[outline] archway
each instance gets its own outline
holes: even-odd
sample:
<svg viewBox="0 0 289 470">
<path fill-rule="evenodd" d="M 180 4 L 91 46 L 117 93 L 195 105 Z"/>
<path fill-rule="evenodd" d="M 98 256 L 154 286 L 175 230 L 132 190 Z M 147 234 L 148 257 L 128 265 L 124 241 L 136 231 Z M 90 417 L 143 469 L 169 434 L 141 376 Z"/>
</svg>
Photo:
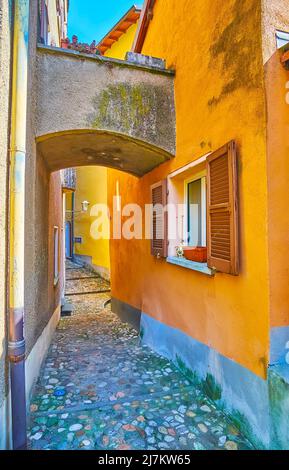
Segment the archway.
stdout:
<svg viewBox="0 0 289 470">
<path fill-rule="evenodd" d="M 148 143 L 120 133 L 100 130 L 83 129 L 79 130 L 71 130 L 53 133 L 44 135 L 37 138 L 37 149 L 41 154 L 45 161 L 47 168 L 52 172 L 62 169 L 80 166 L 99 165 L 127 172 L 137 176 L 142 176 L 150 171 L 157 166 L 173 157 L 174 156 L 165 150 Z"/>
</svg>

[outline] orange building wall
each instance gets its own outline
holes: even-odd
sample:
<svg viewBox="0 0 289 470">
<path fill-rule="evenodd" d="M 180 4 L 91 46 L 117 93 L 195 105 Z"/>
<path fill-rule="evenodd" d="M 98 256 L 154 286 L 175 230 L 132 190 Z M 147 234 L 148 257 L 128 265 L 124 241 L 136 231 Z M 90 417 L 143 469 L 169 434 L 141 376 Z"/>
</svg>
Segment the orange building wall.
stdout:
<svg viewBox="0 0 289 470">
<path fill-rule="evenodd" d="M 208 345 L 263 377 L 266 373 L 268 359 L 269 337 L 268 245 L 267 240 L 266 126 L 261 38 L 261 5 L 259 1 L 246 0 L 242 2 L 217 0 L 213 1 L 196 0 L 193 5 L 189 0 L 157 0 L 142 53 L 167 59 L 167 67 L 176 69 L 175 87 L 177 120 L 177 145 L 176 158 L 139 180 L 118 172 L 110 173 L 110 195 L 115 194 L 115 184 L 118 179 L 123 203 L 128 202 L 150 203 L 150 185 L 165 177 L 172 171 L 221 146 L 232 138 L 237 140 L 239 151 L 240 242 L 241 262 L 241 273 L 237 278 L 220 273 L 213 278 L 156 260 L 150 254 L 150 241 L 111 241 L 112 273 L 112 295 L 118 299 L 134 306 L 168 325 L 178 328 L 194 338 Z"/>
<path fill-rule="evenodd" d="M 268 228 L 269 240 L 270 286 L 270 306 L 271 326 L 275 327 L 289 325 L 289 265 L 287 261 L 289 241 L 289 213 L 288 206 L 289 198 L 288 187 L 289 165 L 289 72 L 282 67 L 280 61 L 282 51 L 277 51 L 265 65 L 265 71 L 267 94 L 268 124 L 268 208 L 269 224 Z"/>
</svg>

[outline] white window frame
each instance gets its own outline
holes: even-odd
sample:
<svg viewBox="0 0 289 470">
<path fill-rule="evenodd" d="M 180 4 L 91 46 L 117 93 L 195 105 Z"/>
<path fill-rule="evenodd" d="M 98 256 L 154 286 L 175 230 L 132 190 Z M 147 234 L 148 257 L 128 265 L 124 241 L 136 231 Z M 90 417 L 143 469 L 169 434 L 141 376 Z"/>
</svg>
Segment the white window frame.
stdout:
<svg viewBox="0 0 289 470">
<path fill-rule="evenodd" d="M 289 44 L 289 32 L 282 31 L 280 30 L 276 30 L 275 34 L 276 36 L 277 49 L 279 49 L 283 47 L 287 44 Z"/>
<path fill-rule="evenodd" d="M 53 260 L 54 280 L 54 286 L 58 285 L 59 279 L 59 264 L 60 258 L 59 254 L 60 250 L 59 241 L 59 228 L 58 226 L 54 226 L 53 231 Z"/>
<path fill-rule="evenodd" d="M 186 245 L 188 245 L 188 208 L 189 210 L 188 203 L 188 185 L 194 181 L 201 180 L 201 197 L 202 203 L 201 222 L 201 226 L 202 238 L 201 242 L 203 247 L 207 247 L 207 220 L 206 197 L 206 172 L 205 170 L 195 175 L 194 176 L 184 180 L 184 204 L 185 210 L 183 234 L 183 239 Z"/>
</svg>

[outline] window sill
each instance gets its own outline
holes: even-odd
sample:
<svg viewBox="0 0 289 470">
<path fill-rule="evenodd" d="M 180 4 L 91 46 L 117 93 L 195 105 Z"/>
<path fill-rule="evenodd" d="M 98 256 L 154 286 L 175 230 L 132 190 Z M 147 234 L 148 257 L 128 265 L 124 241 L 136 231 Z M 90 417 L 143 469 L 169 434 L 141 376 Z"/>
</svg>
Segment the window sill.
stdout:
<svg viewBox="0 0 289 470">
<path fill-rule="evenodd" d="M 184 258 L 176 257 L 168 257 L 167 260 L 168 263 L 172 264 L 195 271 L 205 274 L 205 275 L 213 277 L 215 275 L 215 271 L 212 269 L 208 267 L 206 263 L 200 263 L 191 261 Z"/>
</svg>

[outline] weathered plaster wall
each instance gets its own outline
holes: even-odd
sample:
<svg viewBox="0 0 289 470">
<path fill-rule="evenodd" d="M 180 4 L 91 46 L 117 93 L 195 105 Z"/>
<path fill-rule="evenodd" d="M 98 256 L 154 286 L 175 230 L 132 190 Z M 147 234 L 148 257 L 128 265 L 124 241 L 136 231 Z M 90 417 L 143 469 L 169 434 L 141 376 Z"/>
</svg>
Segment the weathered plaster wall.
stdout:
<svg viewBox="0 0 289 470">
<path fill-rule="evenodd" d="M 209 345 L 224 356 L 237 362 L 261 377 L 266 378 L 269 349 L 269 302 L 268 277 L 266 154 L 266 125 L 261 36 L 261 1 L 249 0 L 210 1 L 198 0 L 193 4 L 187 0 L 158 0 L 155 5 L 154 12 L 142 53 L 166 59 L 168 67 L 176 68 L 175 88 L 177 149 L 175 159 L 163 165 L 139 180 L 116 172 L 110 182 L 110 195 L 115 194 L 115 186 L 118 179 L 123 202 L 139 202 L 142 206 L 150 201 L 150 185 L 165 177 L 172 171 L 221 146 L 231 139 L 236 139 L 239 151 L 240 248 L 241 262 L 241 271 L 238 278 L 219 273 L 213 278 L 151 258 L 149 241 L 111 241 L 111 247 L 113 296 L 168 325 L 179 329 L 200 342 Z"/>
<path fill-rule="evenodd" d="M 41 154 L 37 152 L 35 139 L 36 119 L 36 106 L 37 98 L 36 94 L 37 82 L 36 55 L 37 31 L 37 6 L 34 2 L 30 2 L 30 26 L 29 49 L 28 105 L 27 116 L 27 144 L 26 167 L 26 211 L 25 218 L 26 222 L 25 231 L 25 334 L 27 346 L 27 354 L 29 354 L 57 306 L 60 300 L 60 285 L 54 290 L 53 283 L 53 225 L 62 226 L 62 200 L 59 174 L 49 178 L 49 173 Z"/>
<path fill-rule="evenodd" d="M 36 136 L 64 131 L 85 129 L 110 131 L 128 136 L 156 146 L 165 151 L 175 153 L 173 76 L 161 71 L 154 73 L 135 66 L 105 58 L 83 56 L 77 53 L 60 51 L 40 48 L 37 55 L 37 73 L 38 77 L 37 98 L 37 121 Z M 54 92 L 50 93 L 53 86 Z"/>
<path fill-rule="evenodd" d="M 9 433 L 6 433 L 8 401 L 6 398 L 8 393 L 8 374 L 6 358 L 7 348 L 6 297 L 7 288 L 6 281 L 7 277 L 6 273 L 7 247 L 7 172 L 9 132 L 9 105 L 10 83 L 10 68 L 11 38 L 10 34 L 11 26 L 10 18 L 11 8 L 11 1 L 1 1 L 0 2 L 0 111 L 0 186 L 1 190 L 0 203 L 0 307 L 0 408 L 1 412 L 0 427 L 0 448 L 6 447 L 9 437 Z"/>
</svg>

